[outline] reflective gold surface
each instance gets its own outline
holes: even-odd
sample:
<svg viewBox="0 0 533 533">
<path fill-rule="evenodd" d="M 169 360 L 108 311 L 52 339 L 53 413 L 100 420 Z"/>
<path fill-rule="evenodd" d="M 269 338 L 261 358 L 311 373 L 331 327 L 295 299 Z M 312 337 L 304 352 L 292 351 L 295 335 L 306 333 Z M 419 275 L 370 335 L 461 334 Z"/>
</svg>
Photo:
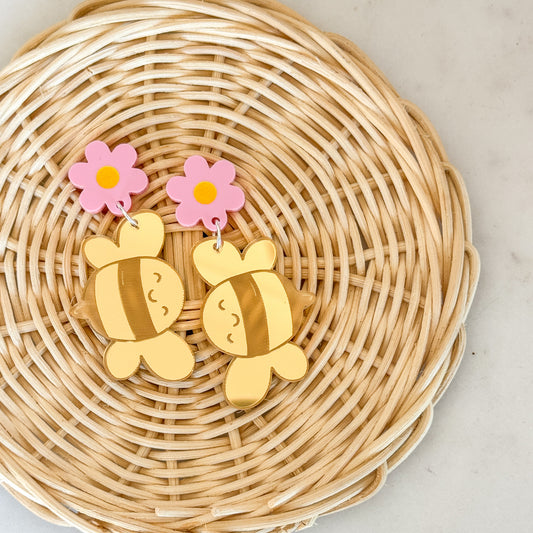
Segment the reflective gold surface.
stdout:
<svg viewBox="0 0 533 533">
<path fill-rule="evenodd" d="M 154 374 L 164 379 L 173 381 L 187 378 L 193 372 L 194 360 L 191 349 L 183 338 L 168 329 L 181 314 L 184 303 L 184 287 L 179 275 L 168 263 L 157 257 L 161 251 L 164 240 L 164 228 L 162 219 L 155 212 L 143 211 L 134 215 L 138 228 L 133 227 L 126 219 L 121 222 L 117 230 L 117 243 L 106 237 L 96 236 L 88 238 L 83 244 L 82 251 L 85 258 L 96 270 L 90 277 L 85 288 L 82 301 L 70 310 L 73 317 L 87 319 L 94 329 L 113 341 L 106 350 L 104 362 L 109 374 L 118 379 L 126 379 L 135 374 L 142 362 Z"/>
<path fill-rule="evenodd" d="M 276 246 L 270 239 L 263 239 L 250 244 L 242 254 L 232 243 L 225 242 L 220 252 L 215 249 L 216 239 L 207 239 L 196 246 L 193 252 L 193 261 L 200 274 L 207 283 L 214 286 L 207 296 L 202 311 L 202 323 L 206 334 L 211 343 L 222 351 L 236 357 L 229 366 L 225 379 L 224 390 L 228 402 L 238 409 L 249 409 L 259 404 L 267 395 L 271 382 L 273 372 L 281 378 L 290 381 L 298 381 L 307 374 L 308 364 L 303 349 L 290 342 L 301 324 L 304 309 L 313 303 L 315 296 L 297 291 L 288 279 L 273 270 L 276 259 Z"/>
</svg>

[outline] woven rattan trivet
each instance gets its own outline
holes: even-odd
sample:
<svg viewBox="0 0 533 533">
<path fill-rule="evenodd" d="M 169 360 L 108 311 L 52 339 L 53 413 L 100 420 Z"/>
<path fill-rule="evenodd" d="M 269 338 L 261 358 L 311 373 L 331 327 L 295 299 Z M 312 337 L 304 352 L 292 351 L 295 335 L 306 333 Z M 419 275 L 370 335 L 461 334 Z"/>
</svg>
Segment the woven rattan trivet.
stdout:
<svg viewBox="0 0 533 533">
<path fill-rule="evenodd" d="M 344 38 L 324 34 L 281 5 L 269 0 L 97 0 L 85 2 L 68 21 L 35 38 L 0 75 L 0 303 L 2 310 L 0 353 L 0 477 L 5 487 L 26 506 L 47 520 L 93 532 L 173 533 L 178 532 L 294 531 L 308 527 L 317 516 L 360 503 L 381 489 L 389 472 L 412 451 L 428 429 L 435 404 L 456 371 L 465 347 L 464 322 L 478 278 L 478 257 L 472 245 L 469 205 L 462 179 L 449 162 L 433 127 L 416 107 L 402 100 L 362 52 Z M 310 360 L 310 373 L 299 384 L 275 380 L 267 400 L 249 412 L 237 411 L 225 402 L 222 385 L 229 358 L 212 349 L 200 327 L 200 307 L 207 288 L 192 268 L 190 251 L 204 233 L 179 227 L 164 188 L 170 176 L 182 173 L 185 158 L 200 153 L 211 161 L 226 157 L 238 167 L 238 182 L 248 196 L 245 211 L 231 217 L 227 238 L 241 247 L 260 235 L 273 238 L 285 251 L 277 270 L 317 295 L 318 304 L 297 338 Z M 197 364 L 192 378 L 176 384 L 159 380 L 145 370 L 123 383 L 109 378 L 102 365 L 105 342 L 68 312 L 90 271 L 79 255 L 82 238 L 95 233 L 113 234 L 115 217 L 84 214 L 67 176 L 68 167 L 83 157 L 83 147 L 93 139 L 134 145 L 151 182 L 148 191 L 135 199 L 134 209 L 154 209 L 164 218 L 167 234 L 164 259 L 176 266 L 186 283 L 187 306 L 175 327 L 194 348 Z"/>
</svg>

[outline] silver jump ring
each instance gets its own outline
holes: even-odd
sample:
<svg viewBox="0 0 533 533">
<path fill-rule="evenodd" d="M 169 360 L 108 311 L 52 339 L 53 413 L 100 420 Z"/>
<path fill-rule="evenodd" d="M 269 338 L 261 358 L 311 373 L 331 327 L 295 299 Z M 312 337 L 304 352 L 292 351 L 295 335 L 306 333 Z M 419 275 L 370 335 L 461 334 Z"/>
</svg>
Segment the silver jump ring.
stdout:
<svg viewBox="0 0 533 533">
<path fill-rule="evenodd" d="M 216 234 L 216 241 L 215 250 L 219 252 L 223 245 L 222 236 L 220 225 L 220 221 L 217 219 L 214 220 L 217 229 Z"/>
<path fill-rule="evenodd" d="M 117 202 L 116 204 L 118 209 L 119 209 L 124 217 L 130 224 L 132 226 L 136 229 L 138 229 L 139 225 L 137 221 L 129 215 L 127 211 L 125 210 L 124 206 L 121 202 Z"/>
</svg>

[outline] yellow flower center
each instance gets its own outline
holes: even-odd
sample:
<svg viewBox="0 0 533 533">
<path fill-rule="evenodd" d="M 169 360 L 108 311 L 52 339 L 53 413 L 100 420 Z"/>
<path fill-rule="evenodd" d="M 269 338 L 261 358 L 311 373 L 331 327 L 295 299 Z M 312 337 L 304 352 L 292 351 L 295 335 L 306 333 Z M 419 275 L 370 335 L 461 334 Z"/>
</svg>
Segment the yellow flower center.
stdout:
<svg viewBox="0 0 533 533">
<path fill-rule="evenodd" d="M 212 182 L 204 181 L 197 184 L 194 190 L 194 196 L 197 201 L 202 204 L 206 205 L 212 203 L 216 199 L 217 195 L 217 191 L 216 187 Z"/>
<path fill-rule="evenodd" d="M 110 189 L 116 186 L 120 179 L 120 175 L 117 169 L 111 166 L 104 166 L 98 170 L 96 177 L 97 182 L 101 187 L 106 189 Z"/>
</svg>

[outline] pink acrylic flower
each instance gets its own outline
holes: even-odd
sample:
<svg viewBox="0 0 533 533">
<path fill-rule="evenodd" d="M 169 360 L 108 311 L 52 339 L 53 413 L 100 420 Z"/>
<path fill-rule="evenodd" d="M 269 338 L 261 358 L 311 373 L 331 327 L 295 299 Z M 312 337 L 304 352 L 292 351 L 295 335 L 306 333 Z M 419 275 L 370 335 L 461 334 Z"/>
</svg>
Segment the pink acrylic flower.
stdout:
<svg viewBox="0 0 533 533">
<path fill-rule="evenodd" d="M 87 146 L 85 152 L 87 163 L 76 163 L 69 169 L 69 179 L 75 187 L 82 190 L 79 200 L 83 209 L 90 213 L 100 213 L 106 205 L 111 213 L 119 217 L 123 214 L 117 204 L 120 203 L 127 213 L 132 207 L 131 195 L 143 193 L 148 186 L 149 182 L 147 175 L 141 170 L 134 167 L 138 157 L 135 148 L 128 144 L 122 144 L 118 146 L 111 152 L 109 148 L 104 142 L 94 141 Z"/>
<path fill-rule="evenodd" d="M 206 228 L 213 232 L 217 231 L 216 220 L 222 230 L 227 224 L 228 218 L 226 213 L 240 211 L 245 205 L 245 194 L 239 187 L 232 185 L 236 176 L 235 166 L 227 160 L 220 160 L 211 167 L 203 156 L 192 156 L 185 163 L 185 177 L 172 177 L 167 184 L 167 192 L 171 199 L 179 204 L 176 210 L 176 218 L 181 225 L 187 227 L 195 226 L 201 221 Z"/>
</svg>

